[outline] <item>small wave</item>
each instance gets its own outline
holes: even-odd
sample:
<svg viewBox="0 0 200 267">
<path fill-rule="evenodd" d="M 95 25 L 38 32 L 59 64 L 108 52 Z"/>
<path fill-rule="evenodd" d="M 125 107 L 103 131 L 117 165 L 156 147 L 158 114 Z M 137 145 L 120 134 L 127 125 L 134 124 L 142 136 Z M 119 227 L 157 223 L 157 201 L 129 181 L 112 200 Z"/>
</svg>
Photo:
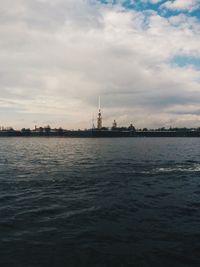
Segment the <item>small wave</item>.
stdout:
<svg viewBox="0 0 200 267">
<path fill-rule="evenodd" d="M 179 165 L 172 167 L 163 167 L 155 169 L 155 172 L 159 173 L 162 172 L 167 172 L 165 173 L 173 172 L 200 172 L 200 164 L 195 164 L 191 166 L 183 165 Z"/>
<path fill-rule="evenodd" d="M 153 167 L 152 169 L 144 170 L 134 170 L 133 173 L 135 174 L 152 175 L 158 174 L 161 173 L 166 173 L 179 172 L 183 172 L 187 173 L 192 172 L 200 172 L 200 164 L 198 163 L 199 164 L 194 164 L 190 165 L 186 164 L 180 165 L 175 165 L 168 167 L 170 166 L 162 167 Z"/>
</svg>

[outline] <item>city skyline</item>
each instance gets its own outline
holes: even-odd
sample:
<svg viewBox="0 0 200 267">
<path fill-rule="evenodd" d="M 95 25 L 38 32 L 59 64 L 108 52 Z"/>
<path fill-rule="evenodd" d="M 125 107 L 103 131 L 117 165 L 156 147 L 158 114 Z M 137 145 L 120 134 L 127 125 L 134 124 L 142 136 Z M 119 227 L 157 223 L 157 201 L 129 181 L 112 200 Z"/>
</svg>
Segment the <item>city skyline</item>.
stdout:
<svg viewBox="0 0 200 267">
<path fill-rule="evenodd" d="M 21 128 L 25 125 L 31 128 L 35 125 L 45 125 L 50 124 L 52 128 L 61 126 L 65 128 L 77 129 L 91 128 L 93 113 L 97 118 L 98 106 L 98 96 L 101 95 L 103 122 L 105 126 L 111 125 L 115 118 L 119 126 L 128 125 L 132 122 L 137 128 L 178 127 L 200 127 L 200 49 L 200 25 L 199 20 L 200 0 L 177 0 L 173 1 L 163 0 L 145 0 L 139 1 L 129 0 L 104 1 L 90 0 L 15 0 L 2 0 L 0 5 L 1 17 L 0 38 L 1 36 L 0 53 L 1 64 L 0 73 L 0 109 L 1 125 L 7 126 L 11 125 L 15 128 Z"/>
</svg>

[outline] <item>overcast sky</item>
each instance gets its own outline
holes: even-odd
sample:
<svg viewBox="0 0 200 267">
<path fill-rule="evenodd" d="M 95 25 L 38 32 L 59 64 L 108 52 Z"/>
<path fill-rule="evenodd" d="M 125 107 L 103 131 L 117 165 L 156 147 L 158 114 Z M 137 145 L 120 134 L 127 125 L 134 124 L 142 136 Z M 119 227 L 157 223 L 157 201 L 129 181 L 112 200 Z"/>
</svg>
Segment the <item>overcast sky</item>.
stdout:
<svg viewBox="0 0 200 267">
<path fill-rule="evenodd" d="M 11 126 L 15 128 L 41 126 L 49 124 L 53 127 L 61 126 L 68 129 L 87 128 L 91 127 L 92 115 L 96 118 L 98 109 L 98 96 L 101 95 L 103 126 L 110 126 L 115 118 L 119 125 L 129 125 L 131 121 L 137 128 L 149 127 L 200 126 L 200 0 L 177 0 L 173 1 L 153 0 L 106 0 L 0 0 L 0 125 Z"/>
</svg>

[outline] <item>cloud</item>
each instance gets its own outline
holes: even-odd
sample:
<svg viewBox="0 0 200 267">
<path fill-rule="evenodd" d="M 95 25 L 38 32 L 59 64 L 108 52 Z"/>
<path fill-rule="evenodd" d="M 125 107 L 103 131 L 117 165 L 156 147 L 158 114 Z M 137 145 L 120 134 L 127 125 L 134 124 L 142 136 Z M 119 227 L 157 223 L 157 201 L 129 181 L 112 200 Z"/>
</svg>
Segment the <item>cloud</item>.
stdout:
<svg viewBox="0 0 200 267">
<path fill-rule="evenodd" d="M 180 112 L 182 111 L 180 124 L 189 123 L 190 114 L 186 114 L 188 106 L 193 106 L 193 111 L 198 110 L 200 73 L 191 63 L 183 67 L 173 64 L 173 58 L 179 56 L 200 57 L 200 28 L 198 20 L 183 14 L 169 18 L 161 17 L 156 11 L 128 10 L 118 3 L 117 5 L 103 5 L 97 1 L 68 0 L 18 0 L 14 2 L 10 0 L 1 0 L 0 47 L 0 83 L 1 123 L 20 127 L 27 126 L 32 127 L 36 120 L 39 125 L 51 120 L 52 126 L 62 126 L 66 128 L 81 128 L 90 127 L 92 114 L 97 112 L 98 95 L 101 95 L 103 112 L 104 125 L 111 125 L 113 119 L 117 119 L 119 125 L 127 125 L 132 121 L 138 127 L 150 127 L 163 126 L 174 123 L 179 124 Z M 191 124 L 194 124 L 194 117 L 191 117 Z"/>
<path fill-rule="evenodd" d="M 162 3 L 162 8 L 166 8 L 171 10 L 182 11 L 186 11 L 191 12 L 199 8 L 200 6 L 200 1 L 198 0 L 173 0 L 168 1 L 163 4 Z"/>
</svg>

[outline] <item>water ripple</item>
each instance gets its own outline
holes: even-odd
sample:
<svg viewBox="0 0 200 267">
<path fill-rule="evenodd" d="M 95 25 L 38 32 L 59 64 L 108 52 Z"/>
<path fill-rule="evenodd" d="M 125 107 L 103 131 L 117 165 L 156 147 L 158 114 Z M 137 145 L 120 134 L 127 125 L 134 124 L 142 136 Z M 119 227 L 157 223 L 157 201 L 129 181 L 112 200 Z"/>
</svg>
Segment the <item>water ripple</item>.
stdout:
<svg viewBox="0 0 200 267">
<path fill-rule="evenodd" d="M 1 253 L 0 262 L 1 266 L 17 267 L 58 266 L 85 266 L 89 267 L 98 266 L 199 266 L 200 238 L 199 234 L 200 212 L 200 181 L 199 177 L 200 167 L 199 155 L 200 145 L 197 139 L 173 138 L 156 138 L 98 139 L 26 138 L 22 139 L 14 138 L 0 138 L 0 226 L 1 240 L 0 245 Z"/>
</svg>

